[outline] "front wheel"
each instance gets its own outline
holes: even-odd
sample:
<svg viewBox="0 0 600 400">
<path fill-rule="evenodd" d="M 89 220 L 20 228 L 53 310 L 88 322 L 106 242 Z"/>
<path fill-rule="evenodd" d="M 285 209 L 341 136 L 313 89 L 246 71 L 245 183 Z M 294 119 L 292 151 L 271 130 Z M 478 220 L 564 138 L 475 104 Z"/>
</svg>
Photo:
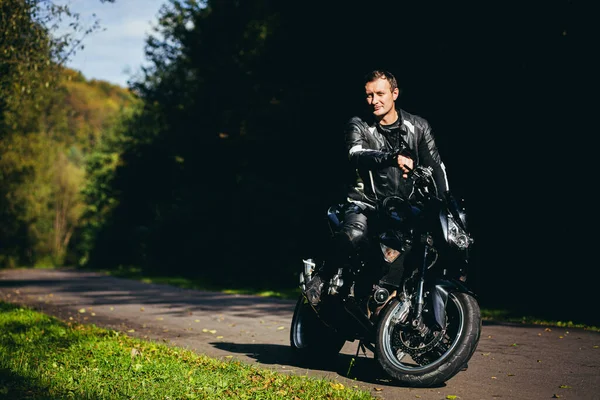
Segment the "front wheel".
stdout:
<svg viewBox="0 0 600 400">
<path fill-rule="evenodd" d="M 345 342 L 345 339 L 332 329 L 326 326 L 319 318 L 316 313 L 302 294 L 297 302 L 292 320 L 290 332 L 290 344 L 296 356 L 303 361 L 314 361 L 326 359 L 331 359 L 338 354 Z"/>
<path fill-rule="evenodd" d="M 480 309 L 476 300 L 469 294 L 457 292 L 453 292 L 449 294 L 446 306 L 446 326 L 431 330 L 424 335 L 399 321 L 402 305 L 398 299 L 393 299 L 379 320 L 375 355 L 385 372 L 398 381 L 408 386 L 417 387 L 431 387 L 441 385 L 464 368 L 477 347 L 481 331 L 481 322 Z"/>
</svg>

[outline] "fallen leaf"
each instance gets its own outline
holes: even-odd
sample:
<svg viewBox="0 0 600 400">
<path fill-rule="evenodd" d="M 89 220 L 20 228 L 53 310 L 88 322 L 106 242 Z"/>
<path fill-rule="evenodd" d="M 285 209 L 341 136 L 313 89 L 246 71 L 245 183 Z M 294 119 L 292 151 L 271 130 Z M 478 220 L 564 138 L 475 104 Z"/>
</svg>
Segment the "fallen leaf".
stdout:
<svg viewBox="0 0 600 400">
<path fill-rule="evenodd" d="M 114 307 L 111 306 L 110 309 L 112 312 L 114 309 Z"/>
<path fill-rule="evenodd" d="M 197 322 L 197 323 L 201 321 L 198 319 L 196 319 L 195 322 Z"/>
<path fill-rule="evenodd" d="M 511 346 L 516 347 L 517 345 L 517 343 L 514 343 L 509 346 Z"/>
<path fill-rule="evenodd" d="M 144 307 L 141 307 L 140 310 L 142 312 L 146 311 L 145 310 Z"/>
<path fill-rule="evenodd" d="M 496 376 L 492 376 L 491 379 L 497 379 L 497 377 Z"/>
<path fill-rule="evenodd" d="M 541 363 L 543 361 L 541 360 L 537 360 L 538 363 Z"/>
<path fill-rule="evenodd" d="M 564 337 L 563 336 L 559 336 L 559 339 L 563 339 Z"/>
<path fill-rule="evenodd" d="M 229 356 L 225 356 L 225 358 L 230 358 L 234 357 L 231 355 L 227 355 Z"/>
<path fill-rule="evenodd" d="M 218 336 L 215 338 L 220 339 L 224 338 L 222 337 L 224 336 Z"/>
<path fill-rule="evenodd" d="M 542 334 L 540 333 L 536 334 L 539 336 L 542 336 Z"/>
<path fill-rule="evenodd" d="M 283 326 L 281 326 L 276 329 L 278 330 L 282 330 L 286 328 Z"/>
<path fill-rule="evenodd" d="M 137 356 L 141 356 L 141 351 L 140 351 L 136 348 L 132 348 L 131 353 L 131 357 L 132 359 L 136 357 Z"/>
<path fill-rule="evenodd" d="M 592 347 L 595 349 L 599 348 L 599 346 L 595 345 Z"/>
<path fill-rule="evenodd" d="M 564 385 L 560 385 L 559 388 L 564 389 L 570 389 L 571 387 L 572 386 Z"/>
<path fill-rule="evenodd" d="M 559 398 L 562 396 L 555 394 L 551 397 L 554 398 Z"/>
<path fill-rule="evenodd" d="M 336 390 L 342 390 L 344 389 L 344 385 L 340 383 L 332 383 L 334 382 L 330 383 L 331 387 Z"/>
<path fill-rule="evenodd" d="M 91 316 L 95 316 L 97 315 L 93 312 L 92 311 Z"/>
<path fill-rule="evenodd" d="M 377 391 L 381 391 L 384 389 L 375 387 L 374 390 Z"/>
<path fill-rule="evenodd" d="M 85 313 L 86 312 L 85 308 L 81 308 L 83 309 L 79 309 L 78 312 L 81 313 Z"/>
<path fill-rule="evenodd" d="M 547 332 L 551 332 L 552 330 L 549 328 L 545 328 L 546 333 Z"/>
<path fill-rule="evenodd" d="M 162 317 L 158 317 L 155 319 L 161 321 L 165 318 Z"/>
<path fill-rule="evenodd" d="M 507 376 L 515 376 L 515 374 L 509 373 L 508 372 Z"/>
<path fill-rule="evenodd" d="M 488 356 L 492 353 L 488 352 L 486 353 L 480 353 L 484 356 Z"/>
<path fill-rule="evenodd" d="M 132 333 L 136 331 L 133 329 L 131 329 L 126 332 L 131 333 Z"/>
<path fill-rule="evenodd" d="M 447 399 L 453 400 L 458 398 L 458 396 L 454 395 L 447 395 L 446 398 Z"/>
</svg>

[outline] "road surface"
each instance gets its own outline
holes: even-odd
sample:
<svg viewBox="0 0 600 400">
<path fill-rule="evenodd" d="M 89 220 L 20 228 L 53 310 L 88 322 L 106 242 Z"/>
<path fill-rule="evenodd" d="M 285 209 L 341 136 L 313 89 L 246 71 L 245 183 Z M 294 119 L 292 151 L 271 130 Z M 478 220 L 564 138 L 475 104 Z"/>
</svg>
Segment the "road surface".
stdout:
<svg viewBox="0 0 600 400">
<path fill-rule="evenodd" d="M 295 301 L 183 289 L 111 277 L 98 273 L 69 270 L 14 269 L 0 271 L 0 300 L 29 306 L 47 314 L 125 332 L 129 335 L 182 347 L 223 360 L 237 360 L 284 373 L 322 377 L 340 382 L 348 387 L 357 387 L 369 391 L 378 398 L 435 400 L 453 398 L 462 400 L 481 399 L 600 399 L 600 333 L 578 329 L 484 322 L 480 343 L 467 368 L 440 387 L 423 389 L 401 387 L 388 380 L 379 370 L 370 352 L 359 357 L 347 376 L 352 357 L 356 354 L 357 342 L 347 342 L 334 363 L 322 369 L 307 369 L 294 362 L 289 345 L 289 329 Z"/>
</svg>

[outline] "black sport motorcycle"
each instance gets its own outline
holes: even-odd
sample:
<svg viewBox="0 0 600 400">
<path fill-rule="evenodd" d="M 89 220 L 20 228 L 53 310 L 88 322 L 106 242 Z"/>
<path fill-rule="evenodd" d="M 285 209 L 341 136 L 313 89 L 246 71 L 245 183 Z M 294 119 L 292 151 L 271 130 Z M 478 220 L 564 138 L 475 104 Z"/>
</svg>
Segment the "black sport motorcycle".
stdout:
<svg viewBox="0 0 600 400">
<path fill-rule="evenodd" d="M 414 189 L 408 198 L 394 196 L 381 199 L 369 199 L 361 192 L 357 192 L 356 203 L 334 205 L 327 210 L 327 219 L 332 235 L 340 225 L 346 207 L 360 205 L 369 218 L 368 245 L 350 258 L 349 266 L 339 268 L 325 288 L 319 304 L 313 307 L 303 293 L 298 300 L 292 319 L 290 337 L 291 346 L 297 356 L 313 361 L 336 356 L 347 341 L 359 340 L 359 347 L 364 346 L 372 351 L 385 373 L 402 384 L 415 387 L 432 387 L 443 383 L 465 368 L 478 344 L 481 331 L 480 309 L 474 294 L 466 285 L 467 265 L 473 242 L 467 228 L 466 211 L 448 191 L 439 197 L 430 168 L 417 166 L 408 173 Z M 306 258 L 300 277 L 300 285 L 304 294 L 306 285 L 324 266 L 324 261 Z"/>
</svg>

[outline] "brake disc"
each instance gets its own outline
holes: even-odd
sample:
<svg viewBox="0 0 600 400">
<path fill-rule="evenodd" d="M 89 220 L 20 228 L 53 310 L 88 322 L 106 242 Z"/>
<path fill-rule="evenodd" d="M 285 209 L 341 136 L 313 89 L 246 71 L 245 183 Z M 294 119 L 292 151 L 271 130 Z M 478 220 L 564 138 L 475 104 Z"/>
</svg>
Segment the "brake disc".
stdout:
<svg viewBox="0 0 600 400">
<path fill-rule="evenodd" d="M 445 329 L 433 332 L 433 337 L 429 342 L 425 344 L 420 334 L 416 332 L 409 332 L 408 329 L 404 329 L 397 327 L 400 329 L 395 329 L 393 333 L 394 336 L 392 340 L 393 345 L 399 348 L 400 351 L 411 356 L 412 359 L 420 365 L 427 364 L 426 358 L 424 358 L 425 354 L 438 345 L 446 333 Z M 418 347 L 415 347 L 410 344 L 410 340 L 416 337 L 418 337 L 419 343 Z M 409 335 L 409 337 L 405 339 L 403 338 L 403 334 Z M 430 336 L 429 333 L 426 337 Z"/>
</svg>

